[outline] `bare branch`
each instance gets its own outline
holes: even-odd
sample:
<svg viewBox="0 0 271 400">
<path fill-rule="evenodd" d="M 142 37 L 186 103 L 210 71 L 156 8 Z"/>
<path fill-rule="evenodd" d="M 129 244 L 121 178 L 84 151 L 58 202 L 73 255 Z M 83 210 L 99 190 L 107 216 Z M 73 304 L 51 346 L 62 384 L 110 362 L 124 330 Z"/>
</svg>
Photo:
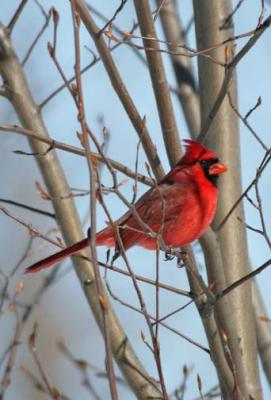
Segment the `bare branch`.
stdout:
<svg viewBox="0 0 271 400">
<path fill-rule="evenodd" d="M 146 55 L 155 96 L 164 140 L 168 158 L 172 167 L 176 164 L 180 157 L 180 141 L 174 113 L 171 100 L 169 87 L 165 73 L 159 46 L 154 26 L 151 10 L 148 2 L 142 2 L 134 1 L 134 5 L 136 10 L 139 24 L 143 38 L 144 47 L 146 49 Z M 146 38 L 152 38 L 151 42 Z M 153 51 L 148 51 L 150 47 Z"/>
<path fill-rule="evenodd" d="M 37 331 L 38 325 L 35 323 L 33 327 L 32 333 L 30 335 L 28 339 L 28 345 L 34 359 L 37 367 L 42 379 L 45 389 L 53 400 L 61 400 L 61 397 L 58 390 L 54 388 L 50 387 L 52 386 L 50 385 L 43 367 L 43 365 L 38 356 L 37 352 L 36 341 Z"/>
<path fill-rule="evenodd" d="M 268 149 L 268 148 L 255 131 L 250 125 L 247 121 L 248 116 L 260 105 L 259 101 L 257 101 L 256 105 L 247 113 L 245 117 L 242 116 L 236 107 L 233 103 L 230 93 L 228 91 L 228 96 L 231 107 L 238 117 L 244 124 L 255 138 L 258 142 L 263 148 L 266 152 Z"/>
<path fill-rule="evenodd" d="M 7 27 L 7 31 L 9 35 L 11 34 L 13 29 L 17 22 L 28 0 L 21 0 L 21 1 L 15 13 L 12 18 Z"/>
<path fill-rule="evenodd" d="M 119 6 L 116 10 L 112 17 L 105 25 L 102 29 L 101 29 L 99 34 L 102 34 L 107 28 L 107 27 L 111 26 L 111 25 L 116 18 L 117 16 L 121 11 L 124 7 L 127 2 L 127 0 L 121 0 L 121 4 Z"/>
<path fill-rule="evenodd" d="M 52 213 L 39 209 L 38 208 L 29 206 L 20 202 L 14 201 L 13 200 L 0 198 L 0 202 L 7 204 L 13 205 L 42 215 L 55 219 L 56 219 L 56 217 L 54 213 Z"/>
<path fill-rule="evenodd" d="M 168 44 L 170 52 L 170 57 L 174 70 L 178 86 L 177 93 L 179 100 L 182 106 L 188 129 L 193 138 L 195 139 L 199 132 L 200 128 L 200 117 L 199 100 L 197 90 L 195 77 L 193 73 L 192 64 L 190 58 L 178 55 L 179 48 L 174 46 L 174 42 L 178 46 L 183 44 L 187 45 L 180 18 L 177 9 L 177 3 L 173 1 L 168 2 L 164 2 L 161 0 L 156 0 L 157 5 L 161 7 L 160 16 L 164 31 Z"/>
<path fill-rule="evenodd" d="M 240 196 L 232 206 L 220 223 L 214 228 L 215 232 L 221 230 L 238 205 L 242 200 L 248 193 L 258 180 L 265 169 L 271 160 L 271 149 L 268 149 L 264 156 L 262 161 L 259 167 L 256 172 L 256 176 L 243 192 Z"/>
<path fill-rule="evenodd" d="M 42 12 L 42 13 L 45 19 L 44 23 L 40 29 L 40 30 L 29 47 L 25 55 L 22 60 L 22 65 L 24 66 L 27 62 L 32 53 L 32 52 L 42 36 L 45 31 L 48 27 L 50 19 L 50 13 L 47 14 L 43 9 Z"/>
<path fill-rule="evenodd" d="M 190 337 L 186 335 L 185 335 L 178 330 L 163 322 L 164 321 L 159 321 L 159 324 L 168 330 L 172 332 L 186 341 L 202 350 L 208 354 L 210 354 L 210 350 L 198 342 L 194 340 Z M 107 288 L 109 292 L 113 299 L 117 301 L 122 305 L 132 310 L 145 316 L 144 314 L 145 310 L 140 309 L 122 300 L 113 293 L 107 281 Z M 155 317 L 149 314 L 147 316 L 151 321 L 155 321 L 151 325 L 155 325 L 157 321 Z M 151 347 L 149 347 L 152 352 L 153 354 L 153 351 Z"/>
<path fill-rule="evenodd" d="M 209 114 L 205 120 L 204 124 L 198 137 L 198 140 L 201 142 L 205 140 L 207 136 L 210 127 L 221 106 L 222 103 L 226 95 L 234 72 L 237 65 L 256 43 L 261 36 L 269 27 L 271 23 L 271 14 L 261 25 L 256 28 L 254 34 L 243 47 L 236 55 L 231 62 L 227 65 L 224 79 L 221 86 L 220 90 L 214 103 Z"/>
<path fill-rule="evenodd" d="M 13 132 L 27 137 L 31 139 L 36 140 L 49 145 L 51 149 L 55 148 L 81 156 L 86 157 L 86 153 L 85 150 L 71 145 L 48 138 L 44 137 L 37 133 L 29 129 L 25 129 L 25 128 L 14 125 L 0 125 L 0 131 L 5 132 Z M 152 187 L 152 180 L 145 176 L 133 171 L 124 165 L 118 162 L 111 159 L 107 158 L 113 168 L 132 178 L 136 178 L 138 181 Z M 100 162 L 105 162 L 102 156 L 96 153 L 92 152 L 91 155 L 94 159 Z"/>
<path fill-rule="evenodd" d="M 77 8 L 81 18 L 93 40 L 99 52 L 113 87 L 117 93 L 139 137 L 142 137 L 142 143 L 151 166 L 158 180 L 162 178 L 164 172 L 155 147 L 146 128 L 142 123 L 142 119 L 135 106 L 122 80 L 106 44 L 103 39 L 99 34 L 100 31 L 89 13 L 87 8 L 82 0 L 76 0 Z"/>
<path fill-rule="evenodd" d="M 217 295 L 217 299 L 218 299 L 226 295 L 232 291 L 233 290 L 260 273 L 266 269 L 270 264 L 271 266 L 271 259 L 268 260 L 255 270 L 246 275 L 235 282 L 225 289 L 221 294 Z"/>
</svg>

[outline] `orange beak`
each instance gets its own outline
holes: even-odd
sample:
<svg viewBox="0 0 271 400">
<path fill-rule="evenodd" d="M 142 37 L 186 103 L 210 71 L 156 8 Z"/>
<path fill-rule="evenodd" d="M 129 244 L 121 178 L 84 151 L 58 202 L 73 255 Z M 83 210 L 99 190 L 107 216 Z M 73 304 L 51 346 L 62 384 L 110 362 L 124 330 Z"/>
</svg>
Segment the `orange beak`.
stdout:
<svg viewBox="0 0 271 400">
<path fill-rule="evenodd" d="M 213 164 L 209 167 L 209 174 L 212 175 L 218 175 L 227 171 L 228 169 L 228 168 L 225 164 L 218 162 Z"/>
</svg>

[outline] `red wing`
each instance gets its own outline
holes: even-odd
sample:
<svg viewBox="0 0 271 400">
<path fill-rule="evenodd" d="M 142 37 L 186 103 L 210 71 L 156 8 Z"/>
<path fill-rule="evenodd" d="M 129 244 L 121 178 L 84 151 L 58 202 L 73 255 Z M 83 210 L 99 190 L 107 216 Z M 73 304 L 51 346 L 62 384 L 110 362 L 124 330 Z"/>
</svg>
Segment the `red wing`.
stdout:
<svg viewBox="0 0 271 400">
<path fill-rule="evenodd" d="M 149 190 L 135 205 L 137 213 L 144 223 L 148 225 L 152 231 L 157 233 L 161 230 L 163 230 L 163 224 L 164 224 L 171 220 L 175 220 L 182 212 L 185 200 L 187 198 L 186 194 L 189 186 L 189 190 L 191 190 L 190 183 L 181 181 L 182 182 L 174 182 L 174 184 L 163 183 Z M 123 227 L 120 232 L 124 246 L 127 249 L 137 243 L 149 248 L 155 248 L 155 239 L 151 240 L 150 236 L 145 232 L 143 227 L 139 224 L 130 212 L 127 212 L 120 220 L 116 221 L 118 226 Z M 145 246 L 142 242 L 147 241 Z"/>
</svg>

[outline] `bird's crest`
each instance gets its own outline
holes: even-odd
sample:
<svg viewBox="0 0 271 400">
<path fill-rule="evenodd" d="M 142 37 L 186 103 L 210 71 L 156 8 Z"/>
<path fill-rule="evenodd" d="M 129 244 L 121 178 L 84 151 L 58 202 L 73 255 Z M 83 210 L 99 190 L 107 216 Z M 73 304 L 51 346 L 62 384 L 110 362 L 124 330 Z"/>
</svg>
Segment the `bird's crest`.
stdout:
<svg viewBox="0 0 271 400">
<path fill-rule="evenodd" d="M 217 158 L 217 156 L 209 149 L 200 143 L 190 139 L 185 139 L 184 142 L 185 142 L 184 146 L 186 150 L 184 157 L 182 158 L 182 162 L 185 163 L 190 163 L 200 159 L 201 158 Z"/>
</svg>

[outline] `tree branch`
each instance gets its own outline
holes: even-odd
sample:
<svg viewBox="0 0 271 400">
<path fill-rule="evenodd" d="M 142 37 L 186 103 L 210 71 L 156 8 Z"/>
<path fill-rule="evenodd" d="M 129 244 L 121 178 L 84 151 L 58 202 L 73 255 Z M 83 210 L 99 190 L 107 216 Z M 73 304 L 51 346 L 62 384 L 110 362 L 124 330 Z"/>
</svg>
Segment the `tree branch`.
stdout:
<svg viewBox="0 0 271 400">
<path fill-rule="evenodd" d="M 146 49 L 146 55 L 147 59 L 154 92 L 162 131 L 168 158 L 172 167 L 176 164 L 180 157 L 180 141 L 174 113 L 167 78 L 165 73 L 159 44 L 154 26 L 152 15 L 148 1 L 142 2 L 135 0 L 134 3 L 143 40 L 144 47 Z M 153 51 L 148 51 L 150 47 Z M 151 38 L 151 41 L 146 38 Z"/>
<path fill-rule="evenodd" d="M 76 0 L 77 9 L 82 20 L 93 40 L 98 50 L 114 89 L 118 95 L 141 141 L 151 166 L 158 181 L 163 177 L 164 173 L 157 151 L 152 141 L 148 131 L 145 125 L 144 118 L 140 116 L 123 82 L 109 50 L 102 36 L 99 29 L 92 18 L 83 0 Z"/>
<path fill-rule="evenodd" d="M 199 100 L 197 90 L 195 77 L 193 71 L 191 60 L 189 57 L 180 56 L 178 45 L 182 45 L 186 43 L 186 39 L 184 35 L 180 17 L 178 16 L 177 3 L 172 1 L 155 0 L 158 7 L 162 6 L 160 10 L 160 18 L 167 41 L 169 43 L 168 47 L 170 51 L 170 57 L 178 86 L 177 91 L 177 95 L 181 104 L 189 131 L 194 140 L 200 131 L 200 115 Z"/>
<path fill-rule="evenodd" d="M 12 132 L 28 137 L 29 139 L 36 140 L 40 142 L 45 143 L 49 146 L 51 152 L 55 148 L 81 156 L 86 157 L 86 153 L 84 149 L 67 144 L 66 143 L 57 141 L 48 137 L 43 137 L 31 130 L 21 127 L 14 125 L 0 125 L 0 131 L 5 132 Z M 108 162 L 112 165 L 112 167 L 129 177 L 136 179 L 140 182 L 149 186 L 152 186 L 153 183 L 151 179 L 146 176 L 140 174 L 133 171 L 124 165 L 112 159 L 107 158 Z M 104 163 L 104 159 L 101 155 L 97 153 L 91 152 L 92 157 L 96 160 Z"/>
<path fill-rule="evenodd" d="M 216 98 L 210 111 L 206 118 L 204 120 L 201 131 L 199 135 L 198 140 L 202 142 L 206 139 L 209 129 L 214 120 L 215 117 L 220 109 L 228 90 L 231 80 L 234 75 L 235 69 L 237 65 L 249 51 L 253 47 L 264 32 L 270 27 L 271 21 L 271 15 L 269 15 L 264 22 L 257 27 L 254 34 L 232 60 L 227 66 L 225 75 Z"/>
</svg>

